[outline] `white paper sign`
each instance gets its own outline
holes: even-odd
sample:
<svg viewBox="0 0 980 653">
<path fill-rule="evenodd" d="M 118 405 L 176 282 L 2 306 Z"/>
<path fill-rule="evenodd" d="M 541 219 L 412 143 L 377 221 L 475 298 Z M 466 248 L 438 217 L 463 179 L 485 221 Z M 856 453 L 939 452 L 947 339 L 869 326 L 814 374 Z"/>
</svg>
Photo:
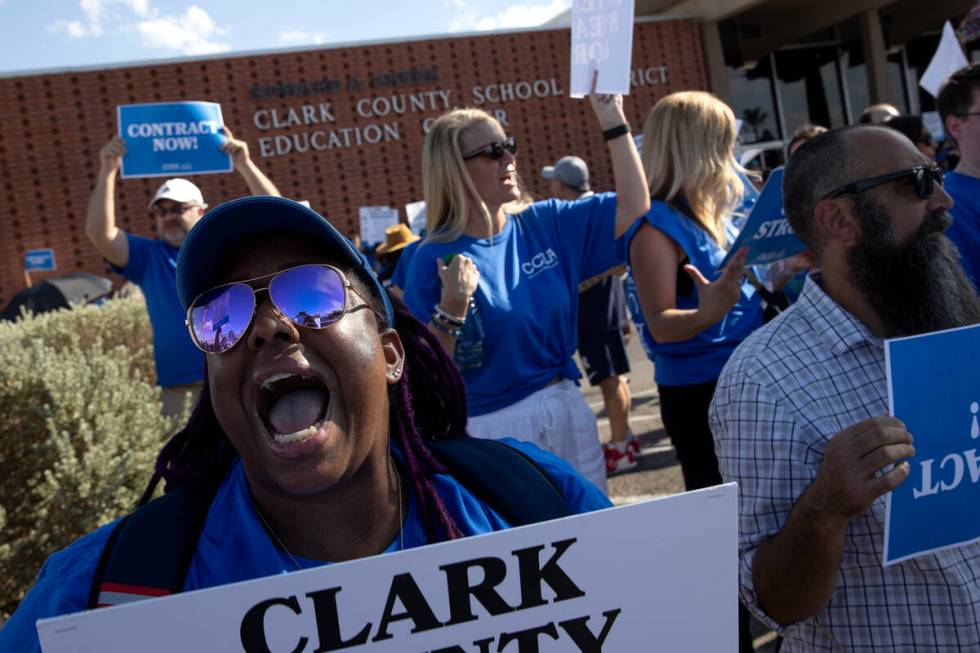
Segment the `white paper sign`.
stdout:
<svg viewBox="0 0 980 653">
<path fill-rule="evenodd" d="M 949 77 L 958 70 L 969 65 L 950 22 L 946 21 L 938 48 L 920 81 L 920 86 L 929 92 L 933 97 L 937 97 L 942 86 Z"/>
<path fill-rule="evenodd" d="M 419 235 L 426 226 L 426 205 L 425 201 L 417 201 L 405 205 L 405 210 L 409 227 L 414 234 Z"/>
<path fill-rule="evenodd" d="M 37 628 L 44 653 L 106 652 L 335 651 L 394 653 L 470 653 L 538 651 L 548 653 L 583 651 L 735 651 L 737 647 L 737 486 L 730 484 L 666 498 L 401 552 L 41 621 Z"/>
<path fill-rule="evenodd" d="M 386 242 L 386 229 L 399 223 L 397 209 L 386 206 L 377 206 L 375 207 L 360 207 L 359 212 L 360 232 L 362 243 L 366 246 Z"/>
<path fill-rule="evenodd" d="M 582 98 L 591 92 L 593 76 L 597 73 L 596 93 L 603 93 L 629 95 L 630 86 L 630 73 L 634 10 L 634 0 L 573 0 L 571 34 L 571 52 L 570 97 Z"/>
</svg>

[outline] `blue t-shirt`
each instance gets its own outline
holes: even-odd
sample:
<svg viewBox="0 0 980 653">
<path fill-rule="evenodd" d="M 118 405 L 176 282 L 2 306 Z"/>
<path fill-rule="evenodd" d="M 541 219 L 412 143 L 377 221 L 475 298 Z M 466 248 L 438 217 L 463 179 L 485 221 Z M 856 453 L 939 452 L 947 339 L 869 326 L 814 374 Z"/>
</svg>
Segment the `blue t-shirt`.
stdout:
<svg viewBox="0 0 980 653">
<path fill-rule="evenodd" d="M 655 364 L 655 380 L 658 384 L 674 386 L 694 385 L 716 380 L 735 347 L 763 323 L 759 293 L 747 280 L 743 283 L 740 299 L 722 320 L 684 342 L 659 343 L 653 338 L 646 325 L 638 299 L 635 282 L 631 271 L 627 283 L 628 302 L 648 356 Z M 727 252 L 701 227 L 690 218 L 663 202 L 654 200 L 644 221 L 665 234 L 680 246 L 686 255 L 688 263 L 696 267 L 710 282 L 718 278 L 717 268 Z M 676 309 L 696 309 L 698 305 L 697 289 L 692 285 L 691 292 L 676 295 Z M 640 221 L 632 226 L 622 241 L 628 250 L 629 244 L 644 222 Z M 733 242 L 738 233 L 730 221 L 727 229 L 729 239 Z"/>
<path fill-rule="evenodd" d="M 954 201 L 954 205 L 950 212 L 954 221 L 946 233 L 959 249 L 964 269 L 976 288 L 980 288 L 980 179 L 955 172 L 949 172 L 945 177 L 944 188 Z"/>
<path fill-rule="evenodd" d="M 425 323 L 429 322 L 442 291 L 435 260 L 461 253 L 473 259 L 481 275 L 462 334 L 458 338 L 454 357 L 466 381 L 469 415 L 477 416 L 510 406 L 551 383 L 556 377 L 581 378 L 572 357 L 577 347 L 578 283 L 625 262 L 616 253 L 614 236 L 616 197 L 611 192 L 572 202 L 552 200 L 535 203 L 519 214 L 510 216 L 501 232 L 492 238 L 476 239 L 464 235 L 449 243 L 426 241 L 415 251 L 409 270 L 404 300 L 415 316 Z"/>
<path fill-rule="evenodd" d="M 415 251 L 423 240 L 416 240 L 404 247 L 390 279 L 390 284 L 396 286 L 404 292 L 407 281 L 409 267 Z"/>
<path fill-rule="evenodd" d="M 130 255 L 124 268 L 112 267 L 124 277 L 139 286 L 144 294 L 153 334 L 153 345 L 158 385 L 165 387 L 203 381 L 204 355 L 193 343 L 185 323 L 186 316 L 177 293 L 175 272 L 179 249 L 171 246 L 162 241 L 127 234 Z"/>
<path fill-rule="evenodd" d="M 273 543 L 258 517 L 241 463 L 236 461 L 211 504 L 183 589 L 188 591 L 278 574 L 295 569 L 292 558 Z M 113 527 L 114 521 L 81 538 L 65 549 L 51 556 L 42 567 L 35 584 L 12 617 L 0 631 L 0 651 L 40 651 L 35 624 L 36 620 L 85 610 L 99 557 Z M 529 443 L 506 439 L 507 443 L 533 459 L 547 474 L 561 491 L 572 513 L 577 514 L 610 507 L 611 503 L 596 487 L 577 474 L 569 464 Z M 481 501 L 451 476 L 439 474 L 433 477 L 435 486 L 449 513 L 467 536 L 508 529 L 509 525 L 497 512 Z M 421 515 L 413 493 L 409 492 L 403 534 L 404 548 L 414 548 L 428 544 Z M 327 562 L 295 558 L 305 568 L 324 566 Z M 385 553 L 399 550 L 399 540 L 397 535 Z"/>
</svg>

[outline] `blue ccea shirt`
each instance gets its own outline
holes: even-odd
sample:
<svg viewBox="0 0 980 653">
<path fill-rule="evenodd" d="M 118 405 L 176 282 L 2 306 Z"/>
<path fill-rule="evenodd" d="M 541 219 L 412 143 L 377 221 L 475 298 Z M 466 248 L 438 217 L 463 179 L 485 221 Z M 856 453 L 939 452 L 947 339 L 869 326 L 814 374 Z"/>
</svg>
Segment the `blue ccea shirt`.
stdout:
<svg viewBox="0 0 980 653">
<path fill-rule="evenodd" d="M 428 324 L 441 297 L 441 285 L 435 260 L 462 253 L 473 259 L 481 275 L 463 334 L 458 337 L 455 358 L 466 381 L 469 415 L 478 416 L 510 406 L 544 387 L 558 377 L 577 379 L 581 377 L 572 357 L 577 347 L 578 283 L 625 262 L 616 253 L 614 234 L 616 199 L 611 192 L 572 202 L 553 200 L 535 203 L 519 214 L 510 216 L 501 232 L 490 239 L 475 239 L 464 235 L 449 243 L 426 241 L 415 251 L 408 273 L 405 301 L 416 318 Z"/>
<path fill-rule="evenodd" d="M 946 233 L 959 249 L 963 266 L 968 276 L 976 288 L 980 288 L 980 179 L 955 172 L 949 172 L 945 177 L 944 188 L 954 201 L 954 205 L 950 212 L 953 218 L 953 223 Z"/>
<path fill-rule="evenodd" d="M 743 283 L 740 299 L 722 320 L 687 341 L 668 343 L 657 343 L 646 326 L 638 298 L 634 279 L 631 272 L 627 282 L 628 302 L 648 356 L 655 363 L 655 381 L 659 384 L 673 386 L 695 385 L 716 380 L 735 347 L 763 323 L 759 294 L 747 280 Z M 711 282 L 718 277 L 717 266 L 724 259 L 726 252 L 708 233 L 690 218 L 663 202 L 654 200 L 649 213 L 629 229 L 622 242 L 628 252 L 629 244 L 644 222 L 661 231 L 680 246 L 688 258 L 685 262 L 692 264 Z M 697 289 L 692 282 L 690 292 L 676 296 L 676 309 L 696 309 L 698 305 Z M 736 228 L 729 223 L 728 238 L 733 241 L 737 235 Z"/>
<path fill-rule="evenodd" d="M 185 323 L 186 315 L 177 294 L 176 281 L 176 266 L 179 249 L 171 246 L 162 241 L 127 234 L 129 256 L 126 266 L 121 269 L 113 266 L 123 277 L 139 286 L 144 294 L 153 334 L 153 345 L 158 385 L 165 387 L 203 381 L 204 355 L 193 343 Z"/>
<path fill-rule="evenodd" d="M 423 240 L 416 240 L 404 247 L 390 279 L 390 284 L 396 286 L 404 292 L 406 286 L 409 267 L 415 251 Z"/>
<path fill-rule="evenodd" d="M 293 571 L 295 567 L 289 555 L 274 544 L 257 515 L 240 459 L 234 465 L 214 498 L 190 566 L 184 589 L 189 591 Z M 35 584 L 12 617 L 0 631 L 0 651 L 41 652 L 35 625 L 38 619 L 84 611 L 101 552 L 116 522 L 112 522 L 85 536 L 49 558 L 42 567 Z M 569 464 L 529 443 L 506 439 L 507 443 L 534 460 L 562 492 L 573 515 L 611 507 L 609 500 L 593 485 L 577 474 Z M 505 530 L 510 524 L 448 474 L 433 476 L 436 488 L 450 513 L 466 536 Z M 428 544 L 421 515 L 413 493 L 409 492 L 403 534 L 405 549 Z M 297 558 L 303 568 L 319 567 L 329 563 Z M 400 540 L 396 537 L 385 553 L 398 550 Z"/>
</svg>

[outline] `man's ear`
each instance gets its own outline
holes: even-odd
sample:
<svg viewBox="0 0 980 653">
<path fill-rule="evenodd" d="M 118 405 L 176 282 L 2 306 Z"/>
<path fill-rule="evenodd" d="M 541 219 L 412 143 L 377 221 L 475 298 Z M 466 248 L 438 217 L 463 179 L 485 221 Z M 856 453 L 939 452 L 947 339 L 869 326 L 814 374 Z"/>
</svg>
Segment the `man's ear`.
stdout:
<svg viewBox="0 0 980 653">
<path fill-rule="evenodd" d="M 848 248 L 858 243 L 861 237 L 861 229 L 858 217 L 855 213 L 852 200 L 845 198 L 819 200 L 814 209 L 814 220 L 817 231 L 818 240 L 827 244 L 836 243 Z"/>
<path fill-rule="evenodd" d="M 947 134 L 957 141 L 960 139 L 962 128 L 962 121 L 960 117 L 951 114 L 947 116 L 944 122 L 944 126 Z"/>
<path fill-rule="evenodd" d="M 380 333 L 381 345 L 386 364 L 386 375 L 388 384 L 393 385 L 399 381 L 404 371 L 405 352 L 403 344 L 397 331 L 390 328 Z"/>
</svg>

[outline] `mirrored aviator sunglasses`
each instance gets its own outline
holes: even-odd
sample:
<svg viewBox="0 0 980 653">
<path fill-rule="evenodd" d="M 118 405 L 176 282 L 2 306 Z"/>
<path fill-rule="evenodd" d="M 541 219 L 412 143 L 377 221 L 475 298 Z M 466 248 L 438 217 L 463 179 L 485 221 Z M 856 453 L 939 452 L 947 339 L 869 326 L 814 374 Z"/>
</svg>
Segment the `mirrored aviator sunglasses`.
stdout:
<svg viewBox="0 0 980 653">
<path fill-rule="evenodd" d="M 204 292 L 193 301 L 188 309 L 186 322 L 195 345 L 206 353 L 224 353 L 233 348 L 245 335 L 254 318 L 257 306 L 256 293 L 266 290 L 278 315 L 297 326 L 313 329 L 323 329 L 339 321 L 347 313 L 348 300 L 347 289 L 360 296 L 340 270 L 329 265 L 307 264 L 286 269 L 273 274 L 218 286 Z M 257 287 L 251 284 L 268 279 L 268 285 Z"/>
</svg>

